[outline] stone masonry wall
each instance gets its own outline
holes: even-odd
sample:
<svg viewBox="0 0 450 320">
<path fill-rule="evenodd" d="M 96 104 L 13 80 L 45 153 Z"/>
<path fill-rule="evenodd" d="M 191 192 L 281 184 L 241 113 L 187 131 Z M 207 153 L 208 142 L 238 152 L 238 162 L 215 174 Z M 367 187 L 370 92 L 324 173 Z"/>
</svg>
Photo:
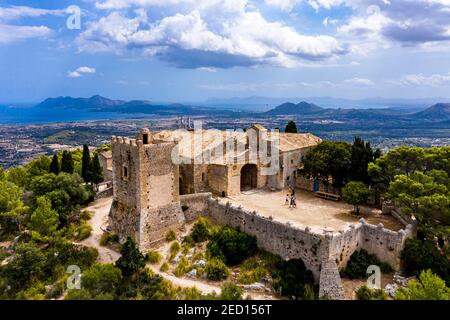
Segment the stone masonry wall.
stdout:
<svg viewBox="0 0 450 320">
<path fill-rule="evenodd" d="M 338 268 L 334 260 L 323 261 L 321 272 L 320 274 L 319 289 L 319 297 L 325 297 L 329 298 L 333 300 L 342 300 L 345 298 L 344 291 L 340 277 Z"/>
<path fill-rule="evenodd" d="M 357 250 L 364 249 L 370 253 L 375 255 L 382 261 L 390 264 L 394 269 L 398 270 L 400 266 L 399 255 L 407 238 L 412 236 L 412 226 L 397 232 L 386 229 L 380 225 L 376 226 L 368 224 L 362 219 L 358 224 L 349 226 L 346 230 L 336 233 L 319 234 L 311 232 L 308 227 L 302 228 L 285 223 L 278 222 L 260 215 L 256 212 L 251 212 L 230 204 L 224 204 L 212 198 L 210 193 L 182 196 L 180 200 L 185 209 L 186 221 L 193 221 L 200 215 L 208 216 L 219 224 L 237 227 L 244 232 L 256 236 L 259 247 L 278 255 L 287 260 L 294 259 L 302 259 L 308 269 L 312 271 L 316 281 L 320 283 L 322 295 L 340 299 L 343 297 L 341 280 L 339 274 L 339 270 L 345 267 L 351 255 Z"/>
</svg>

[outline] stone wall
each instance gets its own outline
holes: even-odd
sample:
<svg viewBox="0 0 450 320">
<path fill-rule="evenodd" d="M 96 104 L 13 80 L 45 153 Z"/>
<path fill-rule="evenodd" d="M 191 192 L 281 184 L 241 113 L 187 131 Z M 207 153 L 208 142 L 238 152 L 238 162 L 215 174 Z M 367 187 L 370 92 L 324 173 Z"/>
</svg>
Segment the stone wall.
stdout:
<svg viewBox="0 0 450 320">
<path fill-rule="evenodd" d="M 334 260 L 323 261 L 321 272 L 320 274 L 319 289 L 319 297 L 326 297 L 333 300 L 342 300 L 345 298 L 344 289 L 340 277 L 338 268 Z"/>
<path fill-rule="evenodd" d="M 320 234 L 312 232 L 308 227 L 303 228 L 286 223 L 275 221 L 269 217 L 261 216 L 255 211 L 251 212 L 229 203 L 224 204 L 216 199 L 211 198 L 211 193 L 193 195 L 182 196 L 180 200 L 185 209 L 186 221 L 192 221 L 201 215 L 208 216 L 217 223 L 237 227 L 245 233 L 256 236 L 258 246 L 287 260 L 296 259 L 302 259 L 308 269 L 313 273 L 314 277 L 321 287 L 321 294 L 334 298 L 342 298 L 343 294 L 339 271 L 345 267 L 351 255 L 357 250 L 363 249 L 376 256 L 382 261 L 388 263 L 397 271 L 400 266 L 399 255 L 407 238 L 413 235 L 412 225 L 397 232 L 386 229 L 381 225 L 377 226 L 367 224 L 363 219 L 358 223 L 350 226 L 341 232 Z"/>
<path fill-rule="evenodd" d="M 191 222 L 195 220 L 200 216 L 207 216 L 209 213 L 209 200 L 211 197 L 211 193 L 200 193 L 196 194 L 192 194 L 184 195 L 180 196 L 180 201 L 181 205 L 186 221 L 187 222 Z"/>
</svg>

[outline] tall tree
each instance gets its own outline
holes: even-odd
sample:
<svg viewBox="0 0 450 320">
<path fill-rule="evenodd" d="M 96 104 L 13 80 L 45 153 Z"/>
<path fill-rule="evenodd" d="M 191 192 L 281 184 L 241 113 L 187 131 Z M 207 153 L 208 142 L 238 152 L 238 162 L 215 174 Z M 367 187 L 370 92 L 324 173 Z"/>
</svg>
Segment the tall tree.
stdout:
<svg viewBox="0 0 450 320">
<path fill-rule="evenodd" d="M 363 204 L 367 201 L 369 194 L 369 190 L 367 186 L 363 183 L 358 181 L 352 181 L 348 183 L 342 190 L 342 196 L 344 201 L 354 206 L 354 212 L 359 215 L 359 205 Z"/>
<path fill-rule="evenodd" d="M 121 257 L 117 260 L 115 265 L 121 270 L 124 276 L 131 276 L 137 273 L 141 269 L 145 267 L 145 257 L 139 250 L 137 246 L 135 241 L 130 237 L 128 237 L 121 250 Z"/>
<path fill-rule="evenodd" d="M 292 120 L 290 120 L 286 126 L 285 131 L 287 133 L 298 133 L 297 127 L 295 122 Z"/>
<path fill-rule="evenodd" d="M 98 153 L 95 153 L 95 154 L 92 161 L 92 182 L 97 185 L 98 183 L 102 182 L 104 178 L 102 168 L 99 160 Z"/>
<path fill-rule="evenodd" d="M 42 196 L 37 198 L 36 203 L 37 206 L 30 219 L 30 225 L 32 229 L 42 235 L 49 235 L 54 232 L 57 228 L 59 219 L 58 214 L 55 210 L 52 209 L 51 201 L 44 196 Z"/>
<path fill-rule="evenodd" d="M 50 169 L 49 172 L 54 174 L 57 175 L 59 174 L 60 170 L 59 160 L 57 154 L 53 155 L 52 161 L 50 165 Z"/>
<path fill-rule="evenodd" d="M 92 182 L 92 162 L 89 149 L 87 144 L 86 143 L 83 147 L 82 164 L 82 177 L 86 183 L 88 183 Z"/>
<path fill-rule="evenodd" d="M 71 152 L 69 151 L 64 151 L 62 156 L 61 171 L 64 172 L 71 174 L 74 172 L 74 163 Z"/>
<path fill-rule="evenodd" d="M 350 177 L 351 181 L 360 181 L 366 184 L 370 184 L 371 180 L 368 171 L 368 165 L 376 159 L 375 157 L 378 157 L 379 151 L 376 153 L 373 151 L 369 142 L 365 143 L 365 141 L 359 137 L 355 137 L 352 147 Z"/>
<path fill-rule="evenodd" d="M 320 180 L 325 184 L 329 184 L 329 179 L 331 176 L 333 180 L 333 184 L 336 188 L 340 188 L 344 186 L 345 182 L 349 180 L 349 174 L 351 162 L 351 147 L 348 143 L 342 142 L 336 142 L 324 141 L 309 151 L 303 159 L 304 167 L 303 172 L 315 178 Z"/>
</svg>

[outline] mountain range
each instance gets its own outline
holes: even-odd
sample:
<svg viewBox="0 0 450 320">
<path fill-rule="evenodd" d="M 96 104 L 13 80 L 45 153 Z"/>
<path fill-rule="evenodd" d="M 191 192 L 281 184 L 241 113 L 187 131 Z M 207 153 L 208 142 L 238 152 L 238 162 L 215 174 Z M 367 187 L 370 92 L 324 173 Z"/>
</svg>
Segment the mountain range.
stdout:
<svg viewBox="0 0 450 320">
<path fill-rule="evenodd" d="M 44 109 L 75 109 L 96 112 L 112 112 L 132 114 L 177 115 L 204 115 L 241 116 L 269 117 L 278 116 L 294 116 L 306 119 L 358 120 L 363 121 L 389 121 L 393 119 L 401 121 L 427 121 L 438 122 L 450 120 L 450 104 L 440 103 L 434 105 L 422 111 L 416 112 L 411 112 L 407 109 L 391 108 L 371 108 L 367 109 L 353 108 L 348 109 L 338 108 L 324 108 L 313 103 L 303 101 L 297 104 L 289 102 L 283 103 L 268 111 L 264 112 L 253 112 L 247 111 L 237 112 L 217 107 L 213 107 L 183 104 L 165 104 L 155 103 L 145 100 L 135 100 L 129 101 L 117 100 L 113 100 L 97 95 L 87 98 L 79 98 L 65 97 L 49 98 L 38 104 L 35 108 Z"/>
</svg>

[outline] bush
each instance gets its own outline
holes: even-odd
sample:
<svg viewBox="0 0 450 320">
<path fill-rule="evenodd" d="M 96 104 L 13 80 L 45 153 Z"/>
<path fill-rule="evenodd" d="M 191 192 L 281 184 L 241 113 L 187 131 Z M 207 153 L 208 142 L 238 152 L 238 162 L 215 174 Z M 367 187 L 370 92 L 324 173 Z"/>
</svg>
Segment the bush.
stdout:
<svg viewBox="0 0 450 320">
<path fill-rule="evenodd" d="M 161 258 L 161 256 L 159 252 L 155 251 L 149 251 L 146 256 L 146 260 L 150 263 L 152 264 L 156 264 L 160 262 Z"/>
<path fill-rule="evenodd" d="M 173 260 L 179 251 L 180 251 L 181 247 L 180 243 L 177 241 L 176 241 L 172 243 L 170 247 L 170 255 L 168 260 L 171 261 Z"/>
<path fill-rule="evenodd" d="M 94 264 L 90 269 L 83 273 L 82 278 L 82 287 L 90 292 L 91 296 L 96 296 L 105 293 L 115 295 L 116 291 L 120 284 L 122 279 L 122 274 L 120 269 L 116 267 L 112 264 Z"/>
<path fill-rule="evenodd" d="M 77 241 L 81 241 L 86 239 L 90 237 L 92 231 L 92 227 L 88 224 L 84 222 L 82 222 L 75 233 L 75 238 Z"/>
<path fill-rule="evenodd" d="M 356 291 L 356 296 L 357 300 L 388 300 L 388 297 L 384 290 L 380 289 L 371 289 L 365 285 L 361 287 Z"/>
<path fill-rule="evenodd" d="M 199 218 L 195 224 L 194 225 L 192 230 L 190 234 L 190 236 L 195 243 L 203 242 L 207 240 L 209 237 L 209 231 L 210 225 L 208 220 L 204 218 Z"/>
<path fill-rule="evenodd" d="M 407 288 L 401 288 L 396 291 L 396 299 L 399 300 L 450 300 L 450 288 L 447 287 L 444 280 L 443 280 L 438 276 L 432 273 L 430 269 L 421 273 L 418 280 L 413 280 L 409 281 Z"/>
<path fill-rule="evenodd" d="M 305 299 L 307 291 L 305 287 L 307 285 L 314 286 L 314 278 L 312 272 L 306 268 L 304 262 L 300 258 L 287 261 L 280 261 L 277 266 L 272 275 L 274 280 L 273 285 L 274 288 L 280 295 L 287 296 L 293 299 Z"/>
<path fill-rule="evenodd" d="M 170 242 L 176 240 L 176 234 L 174 230 L 169 230 L 167 233 L 165 238 L 167 242 Z"/>
<path fill-rule="evenodd" d="M 80 219 L 83 220 L 87 221 L 91 219 L 93 214 L 91 214 L 93 213 L 87 210 L 83 210 L 85 211 L 82 211 L 80 215 Z"/>
<path fill-rule="evenodd" d="M 162 272 L 167 272 L 169 270 L 169 266 L 167 262 L 165 262 L 161 265 L 160 270 Z"/>
<path fill-rule="evenodd" d="M 103 233 L 101 237 L 100 242 L 99 242 L 101 246 L 106 246 L 113 243 L 118 243 L 119 241 L 119 236 L 116 234 L 107 233 Z"/>
<path fill-rule="evenodd" d="M 184 255 L 180 260 L 174 272 L 177 277 L 181 277 L 182 276 L 188 272 L 191 266 L 189 261 Z"/>
<path fill-rule="evenodd" d="M 207 262 L 205 270 L 207 275 L 208 280 L 218 281 L 226 279 L 229 275 L 229 271 L 225 264 L 224 264 L 222 260 L 215 258 L 213 258 Z"/>
<path fill-rule="evenodd" d="M 231 282 L 226 282 L 221 286 L 221 290 L 220 299 L 223 300 L 242 300 L 243 293 L 243 289 L 239 287 L 235 284 Z"/>
<path fill-rule="evenodd" d="M 345 269 L 341 273 L 341 277 L 352 279 L 363 279 L 367 278 L 367 268 L 371 265 L 376 265 L 380 267 L 382 273 L 389 273 L 393 271 L 391 266 L 386 263 L 380 262 L 375 256 L 370 254 L 364 250 L 360 250 L 353 253 L 350 258 Z"/>
<path fill-rule="evenodd" d="M 216 257 L 223 260 L 228 266 L 233 266 L 238 264 L 255 253 L 257 249 L 256 241 L 256 237 L 248 235 L 228 226 L 225 226 L 212 235 L 211 240 L 207 246 L 208 254 L 212 257 Z"/>
<path fill-rule="evenodd" d="M 448 258 L 441 254 L 434 243 L 431 241 L 424 241 L 416 239 L 407 239 L 405 246 L 400 255 L 403 269 L 407 276 L 419 276 L 422 271 L 429 269 L 434 273 L 441 277 L 446 283 L 446 284 L 450 286 L 450 267 Z"/>
</svg>

